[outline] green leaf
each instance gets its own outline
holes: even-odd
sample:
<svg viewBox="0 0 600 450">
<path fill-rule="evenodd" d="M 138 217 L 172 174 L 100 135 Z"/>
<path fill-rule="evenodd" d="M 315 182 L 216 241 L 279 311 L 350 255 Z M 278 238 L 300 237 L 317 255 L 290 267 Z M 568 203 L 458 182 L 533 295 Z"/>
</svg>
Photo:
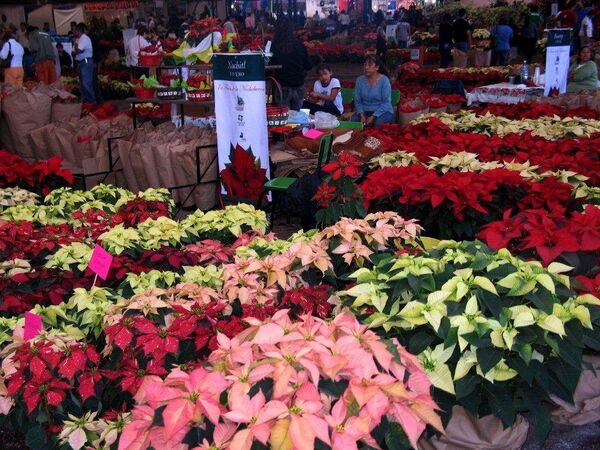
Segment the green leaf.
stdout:
<svg viewBox="0 0 600 450">
<path fill-rule="evenodd" d="M 429 332 L 425 331 L 419 331 L 410 338 L 408 345 L 408 349 L 411 354 L 417 355 L 421 353 L 430 346 L 431 346 L 436 339 L 435 335 Z"/>
<path fill-rule="evenodd" d="M 552 296 L 548 293 L 541 294 L 544 291 L 538 291 L 538 292 L 527 295 L 526 299 L 530 301 L 539 309 L 544 312 L 548 314 L 552 314 L 553 306 L 555 302 Z"/>
<path fill-rule="evenodd" d="M 444 341 L 444 348 L 447 348 L 457 344 L 458 340 L 458 328 L 456 327 L 451 327 Z"/>
<path fill-rule="evenodd" d="M 455 386 L 456 398 L 459 399 L 465 398 L 471 394 L 479 384 L 479 377 L 474 375 L 467 375 L 460 379 L 455 382 Z"/>
<path fill-rule="evenodd" d="M 524 362 L 528 365 L 530 363 L 532 355 L 532 348 L 530 344 L 525 344 L 523 345 L 515 345 L 513 348 L 514 351 L 516 349 Z"/>
<path fill-rule="evenodd" d="M 406 450 L 411 448 L 410 443 L 400 424 L 393 422 L 389 422 L 385 436 L 385 441 L 386 445 L 389 450 Z"/>
<path fill-rule="evenodd" d="M 546 407 L 542 402 L 542 399 L 535 389 L 521 389 L 520 392 L 522 397 L 530 412 L 536 432 L 540 442 L 544 442 L 546 439 L 552 428 L 551 418 Z"/>
<path fill-rule="evenodd" d="M 505 427 L 513 425 L 516 419 L 516 413 L 512 396 L 512 390 L 508 389 L 503 385 L 504 383 L 493 384 L 485 382 L 485 391 L 487 391 L 487 399 L 494 415 L 500 419 Z"/>
<path fill-rule="evenodd" d="M 28 448 L 32 450 L 45 450 L 52 447 L 52 446 L 47 437 L 45 430 L 39 425 L 36 425 L 29 428 L 25 436 L 25 442 Z"/>
<path fill-rule="evenodd" d="M 486 373 L 495 367 L 501 360 L 504 353 L 502 349 L 497 348 L 478 348 L 476 352 L 477 360 L 483 372 Z"/>
</svg>

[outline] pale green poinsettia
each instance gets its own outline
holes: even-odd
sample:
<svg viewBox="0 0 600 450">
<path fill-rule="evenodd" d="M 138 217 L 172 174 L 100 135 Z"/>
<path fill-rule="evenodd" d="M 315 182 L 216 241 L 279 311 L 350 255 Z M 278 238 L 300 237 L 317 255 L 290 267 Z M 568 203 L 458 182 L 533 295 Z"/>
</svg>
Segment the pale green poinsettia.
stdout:
<svg viewBox="0 0 600 450">
<path fill-rule="evenodd" d="M 162 288 L 162 289 L 176 285 L 180 280 L 179 274 L 169 271 L 164 271 L 153 270 L 138 275 L 131 273 L 128 274 L 124 282 L 128 284 L 135 294 L 156 288 Z"/>
<path fill-rule="evenodd" d="M 384 291 L 388 286 L 384 283 L 379 283 L 370 282 L 359 284 L 346 291 L 341 291 L 337 294 L 355 297 L 352 307 L 357 308 L 364 305 L 370 305 L 375 307 L 380 313 L 384 310 L 389 296 Z"/>
<path fill-rule="evenodd" d="M 140 245 L 141 239 L 140 233 L 135 228 L 125 228 L 122 224 L 118 224 L 108 231 L 101 234 L 98 238 L 104 248 L 114 255 L 118 255 L 127 249 L 131 249 Z"/>
<path fill-rule="evenodd" d="M 514 324 L 507 322 L 506 325 L 503 325 L 498 321 L 492 319 L 488 321 L 488 325 L 492 331 L 490 335 L 491 340 L 493 345 L 499 348 L 511 350 L 514 344 L 514 341 L 519 332 L 515 328 Z"/>
<path fill-rule="evenodd" d="M 476 355 L 476 349 L 471 345 L 472 350 L 469 350 L 463 353 L 457 363 L 454 375 L 453 380 L 457 381 L 464 378 L 475 366 L 477 374 L 492 383 L 496 381 L 507 381 L 517 376 L 518 372 L 508 366 L 504 360 L 505 359 L 500 360 L 496 366 L 486 373 L 484 374 L 478 362 Z"/>
<path fill-rule="evenodd" d="M 432 384 L 437 388 L 455 395 L 455 390 L 451 372 L 446 362 L 450 359 L 454 351 L 455 347 L 454 345 L 444 349 L 444 344 L 439 344 L 434 349 L 428 348 L 419 355 L 418 357 Z"/>
<path fill-rule="evenodd" d="M 83 243 L 75 242 L 68 245 L 62 245 L 59 249 L 47 262 L 44 267 L 49 268 L 56 268 L 67 271 L 72 270 L 72 266 L 76 266 L 77 270 L 84 272 L 88 265 L 92 254 L 93 248 L 89 245 Z"/>
<path fill-rule="evenodd" d="M 29 261 L 18 258 L 13 259 L 0 262 L 0 275 L 8 278 L 21 273 L 28 273 L 32 271 Z"/>
<path fill-rule="evenodd" d="M 137 229 L 139 233 L 141 241 L 145 249 L 149 249 L 156 250 L 163 246 L 178 246 L 187 235 L 186 231 L 183 227 L 181 223 L 166 217 L 159 217 L 156 219 L 149 219 L 138 225 Z"/>
<path fill-rule="evenodd" d="M 418 301 L 411 301 L 406 304 L 403 309 L 399 312 L 398 316 L 409 325 L 406 327 L 411 329 L 417 326 L 424 325 L 428 323 L 437 331 L 439 329 L 442 318 L 447 315 L 447 308 L 444 302 L 450 294 L 442 291 L 438 291 L 428 295 L 427 302 L 423 303 Z"/>
<path fill-rule="evenodd" d="M 184 265 L 184 273 L 181 277 L 182 281 L 190 282 L 196 284 L 212 288 L 218 291 L 222 289 L 223 285 L 223 271 L 214 265 L 210 265 L 206 267 L 196 266 L 190 267 Z"/>
<path fill-rule="evenodd" d="M 538 264 L 521 264 L 518 271 L 512 273 L 497 282 L 496 284 L 509 290 L 507 296 L 523 296 L 535 290 L 537 285 L 541 285 L 553 294 L 556 292 L 556 288 L 555 281 L 559 282 L 563 284 L 568 283 L 568 276 L 566 280 L 557 273 L 556 277 L 551 276 L 551 272 L 545 270 Z"/>
<path fill-rule="evenodd" d="M 17 205 L 30 206 L 34 206 L 38 204 L 39 196 L 34 193 L 18 187 L 14 187 L 10 188 L 0 188 L 0 212 L 5 209 Z"/>
<path fill-rule="evenodd" d="M 7 342 L 11 342 L 14 340 L 13 335 L 14 329 L 18 326 L 24 326 L 24 318 L 23 316 L 19 318 L 17 317 L 0 317 L 0 346 Z"/>
<path fill-rule="evenodd" d="M 235 236 L 240 236 L 245 228 L 265 233 L 268 227 L 268 223 L 265 212 L 260 210 L 255 209 L 252 205 L 243 204 L 226 206 L 225 210 L 216 210 L 205 213 L 198 211 L 188 216 L 181 223 L 183 228 L 198 235 L 208 232 L 217 231 L 228 231 Z"/>
<path fill-rule="evenodd" d="M 403 279 L 411 275 L 418 276 L 427 275 L 443 271 L 444 263 L 434 258 L 419 257 L 415 257 L 408 255 L 399 255 L 397 259 L 389 270 L 389 272 L 393 272 L 399 269 L 399 272 L 389 277 L 390 281 Z"/>
<path fill-rule="evenodd" d="M 456 327 L 457 330 L 459 346 L 461 351 L 465 349 L 468 343 L 462 336 L 472 332 L 480 325 L 484 325 L 488 323 L 488 319 L 484 316 L 479 308 L 478 302 L 476 296 L 474 295 L 467 301 L 464 313 L 449 318 L 451 326 Z M 447 291 L 445 292 L 449 295 L 451 294 Z"/>
<path fill-rule="evenodd" d="M 512 322 L 514 327 L 517 328 L 536 325 L 543 329 L 562 336 L 566 334 L 564 327 L 564 325 L 570 318 L 567 320 L 563 320 L 553 313 L 549 315 L 534 308 L 524 305 L 517 305 L 509 308 L 512 315 Z M 563 312 L 558 310 L 554 310 L 558 312 Z"/>
<path fill-rule="evenodd" d="M 440 290 L 446 292 L 450 293 L 448 300 L 459 301 L 469 293 L 473 287 L 477 287 L 497 295 L 497 292 L 492 282 L 488 279 L 482 276 L 473 276 L 473 270 L 470 268 L 456 270 L 454 273 L 455 276 L 450 279 L 442 286 Z"/>
</svg>

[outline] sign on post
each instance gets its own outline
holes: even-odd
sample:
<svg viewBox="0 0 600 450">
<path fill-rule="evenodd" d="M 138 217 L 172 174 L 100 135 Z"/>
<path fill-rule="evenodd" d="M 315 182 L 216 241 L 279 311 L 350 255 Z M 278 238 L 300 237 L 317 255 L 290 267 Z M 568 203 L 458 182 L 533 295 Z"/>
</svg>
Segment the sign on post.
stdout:
<svg viewBox="0 0 600 450">
<path fill-rule="evenodd" d="M 552 29 L 547 31 L 548 35 L 546 54 L 545 81 L 544 96 L 552 96 L 565 93 L 567 89 L 567 84 L 568 72 L 570 64 L 570 49 L 572 29 Z"/>
<path fill-rule="evenodd" d="M 219 171 L 225 170 L 225 165 L 230 163 L 231 149 L 240 148 L 251 153 L 261 168 L 266 169 L 266 175 L 269 179 L 269 157 L 266 103 L 265 70 L 263 53 L 237 53 L 235 54 L 215 54 L 212 59 L 213 65 L 214 87 Z"/>
</svg>

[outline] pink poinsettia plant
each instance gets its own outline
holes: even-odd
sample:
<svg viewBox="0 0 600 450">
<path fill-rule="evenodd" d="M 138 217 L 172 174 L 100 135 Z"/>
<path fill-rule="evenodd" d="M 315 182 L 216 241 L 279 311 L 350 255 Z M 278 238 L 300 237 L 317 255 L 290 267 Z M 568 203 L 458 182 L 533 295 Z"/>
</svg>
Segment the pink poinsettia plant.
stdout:
<svg viewBox="0 0 600 450">
<path fill-rule="evenodd" d="M 175 368 L 165 377 L 147 376 L 135 396 L 136 404 L 132 412 L 133 420 L 125 427 L 119 443 L 119 450 L 140 450 L 148 447 L 178 449 L 213 449 L 248 450 L 252 448 L 311 449 L 325 445 L 336 450 L 348 450 L 367 447 L 382 448 L 392 438 L 400 442 L 407 439 L 413 447 L 428 424 L 443 432 L 441 420 L 436 412 L 437 406 L 430 396 L 431 384 L 418 361 L 395 341 L 384 341 L 348 313 L 341 313 L 331 323 L 308 315 L 292 322 L 287 310 L 281 310 L 265 321 L 246 319 L 248 328 L 233 338 L 218 334 L 218 348 L 209 356 L 207 365 L 190 370 Z"/>
</svg>

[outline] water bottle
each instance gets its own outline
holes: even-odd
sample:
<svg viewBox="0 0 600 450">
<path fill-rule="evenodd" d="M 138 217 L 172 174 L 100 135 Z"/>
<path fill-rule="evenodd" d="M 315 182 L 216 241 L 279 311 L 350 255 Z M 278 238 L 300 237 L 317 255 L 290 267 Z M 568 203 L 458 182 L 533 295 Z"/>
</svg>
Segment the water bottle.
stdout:
<svg viewBox="0 0 600 450">
<path fill-rule="evenodd" d="M 527 84 L 527 83 L 529 79 L 529 66 L 527 60 L 524 60 L 520 71 L 521 81 L 523 84 Z"/>
</svg>

